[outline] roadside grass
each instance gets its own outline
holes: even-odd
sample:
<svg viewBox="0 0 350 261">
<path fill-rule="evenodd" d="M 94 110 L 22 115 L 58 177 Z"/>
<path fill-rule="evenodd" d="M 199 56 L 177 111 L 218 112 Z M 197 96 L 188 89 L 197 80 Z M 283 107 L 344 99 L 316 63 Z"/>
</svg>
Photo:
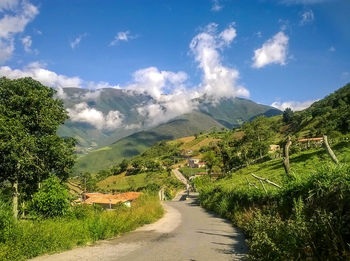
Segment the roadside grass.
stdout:
<svg viewBox="0 0 350 261">
<path fill-rule="evenodd" d="M 197 178 L 194 182 L 200 193 L 200 201 L 201 205 L 229 219 L 244 231 L 247 237 L 250 249 L 249 260 L 277 260 L 332 259 L 347 260 L 350 256 L 350 235 L 348 224 L 350 220 L 350 142 L 342 142 L 332 147 L 340 162 L 339 166 L 333 163 L 324 148 L 303 151 L 292 155 L 290 160 L 292 173 L 289 178 L 284 172 L 282 160 L 278 159 L 247 167 L 214 181 L 207 177 Z M 266 193 L 259 181 L 250 175 L 251 173 L 270 180 L 282 186 L 282 190 L 265 183 Z M 256 186 L 249 186 L 248 182 Z"/>
<path fill-rule="evenodd" d="M 248 182 L 257 185 L 259 192 L 264 192 L 260 182 L 250 174 L 254 174 L 260 177 L 266 178 L 282 186 L 285 181 L 286 176 L 281 158 L 278 158 L 262 163 L 249 166 L 241 169 L 223 178 L 216 181 L 215 185 L 225 189 L 225 190 L 240 189 L 246 190 L 245 189 L 249 188 Z M 324 148 L 319 148 L 299 152 L 290 156 L 291 175 L 297 178 L 300 176 L 312 175 L 317 168 L 325 165 L 332 164 L 332 161 Z M 333 149 L 338 158 L 341 163 L 350 163 L 350 142 L 343 142 L 334 146 Z M 266 184 L 265 186 L 268 191 L 272 192 L 279 191 L 276 187 Z"/>
<path fill-rule="evenodd" d="M 131 208 L 128 208 L 123 205 L 118 206 L 115 211 L 105 211 L 100 208 L 83 205 L 73 207 L 69 216 L 62 218 L 30 220 L 10 221 L 0 227 L 0 260 L 25 260 L 36 256 L 58 252 L 71 249 L 76 246 L 80 246 L 92 243 L 98 240 L 110 238 L 133 230 L 142 225 L 151 223 L 162 217 L 164 211 L 157 197 L 144 194 L 133 203 Z"/>
</svg>

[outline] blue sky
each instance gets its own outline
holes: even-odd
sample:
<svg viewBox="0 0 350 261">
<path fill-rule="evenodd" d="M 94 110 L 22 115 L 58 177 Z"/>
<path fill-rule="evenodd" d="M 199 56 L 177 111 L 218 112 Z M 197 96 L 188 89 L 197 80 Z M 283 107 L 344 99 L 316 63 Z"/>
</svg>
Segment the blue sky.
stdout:
<svg viewBox="0 0 350 261">
<path fill-rule="evenodd" d="M 141 0 L 137 1 L 87 0 L 62 1 L 52 0 L 0 0 L 0 75 L 10 77 L 31 76 L 53 87 L 69 87 L 74 85 L 84 88 L 98 88 L 102 86 L 132 88 L 150 92 L 155 97 L 176 92 L 213 94 L 219 97 L 244 96 L 260 103 L 271 104 L 281 108 L 288 106 L 298 109 L 305 107 L 312 101 L 322 98 L 350 81 L 350 2 L 346 0 L 273 0 L 248 1 L 228 0 Z"/>
</svg>

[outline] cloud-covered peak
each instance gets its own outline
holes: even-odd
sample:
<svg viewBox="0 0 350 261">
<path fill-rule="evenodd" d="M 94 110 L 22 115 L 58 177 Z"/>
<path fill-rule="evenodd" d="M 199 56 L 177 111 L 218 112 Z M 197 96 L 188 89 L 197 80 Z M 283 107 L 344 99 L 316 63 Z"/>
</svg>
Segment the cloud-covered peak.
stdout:
<svg viewBox="0 0 350 261">
<path fill-rule="evenodd" d="M 100 111 L 94 108 L 90 108 L 86 102 L 81 103 L 77 104 L 72 108 L 68 108 L 67 110 L 71 121 L 76 122 L 80 122 L 87 123 L 91 125 L 100 130 L 113 130 L 121 127 L 124 117 L 119 111 L 110 111 L 105 115 Z"/>
<path fill-rule="evenodd" d="M 160 99 L 162 95 L 166 94 L 170 94 L 174 92 L 178 89 L 184 87 L 184 83 L 187 79 L 187 73 L 180 71 L 179 72 L 163 71 L 158 70 L 158 68 L 154 67 L 149 67 L 147 68 L 138 70 L 133 73 L 133 83 L 126 88 L 142 92 L 146 92 L 154 98 L 158 100 Z"/>
</svg>

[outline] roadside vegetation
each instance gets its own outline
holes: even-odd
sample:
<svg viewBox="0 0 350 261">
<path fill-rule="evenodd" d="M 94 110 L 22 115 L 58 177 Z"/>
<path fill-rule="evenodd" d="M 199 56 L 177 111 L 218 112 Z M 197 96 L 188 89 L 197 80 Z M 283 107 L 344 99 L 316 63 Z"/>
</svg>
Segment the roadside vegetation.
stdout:
<svg viewBox="0 0 350 261">
<path fill-rule="evenodd" d="M 55 252 L 69 249 L 75 246 L 85 245 L 101 239 L 110 238 L 156 220 L 163 215 L 163 209 L 160 204 L 156 189 L 143 188 L 142 196 L 131 203 L 131 208 L 121 204 L 111 211 L 107 211 L 97 206 L 79 205 L 75 204 L 67 186 L 68 179 L 72 174 L 72 169 L 75 162 L 74 147 L 76 143 L 73 138 L 61 138 L 56 133 L 59 126 L 63 124 L 68 117 L 61 101 L 55 98 L 56 93 L 54 89 L 45 86 L 29 78 L 11 80 L 4 78 L 0 78 L 0 248 L 0 260 L 25 260 L 42 254 Z M 97 184 L 85 177 L 85 184 L 92 187 Z M 148 166 L 154 172 L 158 166 Z"/>
<path fill-rule="evenodd" d="M 348 85 L 303 111 L 294 113 L 288 108 L 281 117 L 265 118 L 259 117 L 228 134 L 224 139 L 211 149 L 215 155 L 214 163 L 222 169 L 223 175 L 214 182 L 209 176 L 195 179 L 194 184 L 199 191 L 201 205 L 229 219 L 245 232 L 250 249 L 248 257 L 252 260 L 303 260 L 307 259 L 328 260 L 345 260 L 350 258 L 350 232 L 349 228 L 350 216 L 350 139 L 350 85 Z M 321 137 L 324 133 L 331 139 L 331 146 L 339 162 L 337 165 L 322 145 L 311 142 L 306 146 L 297 141 L 301 138 Z M 290 168 L 287 172 L 282 160 L 283 150 L 269 150 L 269 144 L 276 144 L 283 148 L 288 140 L 287 136 L 291 136 L 290 157 Z"/>
<path fill-rule="evenodd" d="M 82 205 L 78 205 L 68 208 L 63 215 L 47 218 L 39 217 L 32 219 L 14 220 L 11 209 L 8 204 L 0 201 L 0 260 L 23 260 L 44 254 L 53 253 L 70 249 L 76 246 L 83 246 L 94 242 L 98 240 L 110 238 L 133 230 L 140 226 L 154 222 L 163 215 L 163 209 L 159 202 L 157 194 L 152 196 L 145 194 L 133 202 L 131 209 L 122 204 L 116 207 L 115 211 L 106 211 L 97 206 Z"/>
</svg>

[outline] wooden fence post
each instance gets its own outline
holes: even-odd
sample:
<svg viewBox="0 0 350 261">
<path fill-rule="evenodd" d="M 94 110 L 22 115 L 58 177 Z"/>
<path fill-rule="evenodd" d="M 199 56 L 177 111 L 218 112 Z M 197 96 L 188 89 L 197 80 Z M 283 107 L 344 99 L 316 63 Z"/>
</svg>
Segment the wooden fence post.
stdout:
<svg viewBox="0 0 350 261">
<path fill-rule="evenodd" d="M 283 161 L 284 167 L 286 174 L 289 174 L 290 170 L 289 153 L 289 148 L 292 143 L 291 140 L 291 138 L 292 137 L 288 136 L 286 143 L 284 147 L 284 154 Z"/>
<path fill-rule="evenodd" d="M 327 136 L 325 135 L 323 135 L 323 138 L 324 144 L 328 153 L 333 161 L 337 164 L 339 163 L 339 162 L 336 156 L 333 151 L 329 145 Z"/>
</svg>

